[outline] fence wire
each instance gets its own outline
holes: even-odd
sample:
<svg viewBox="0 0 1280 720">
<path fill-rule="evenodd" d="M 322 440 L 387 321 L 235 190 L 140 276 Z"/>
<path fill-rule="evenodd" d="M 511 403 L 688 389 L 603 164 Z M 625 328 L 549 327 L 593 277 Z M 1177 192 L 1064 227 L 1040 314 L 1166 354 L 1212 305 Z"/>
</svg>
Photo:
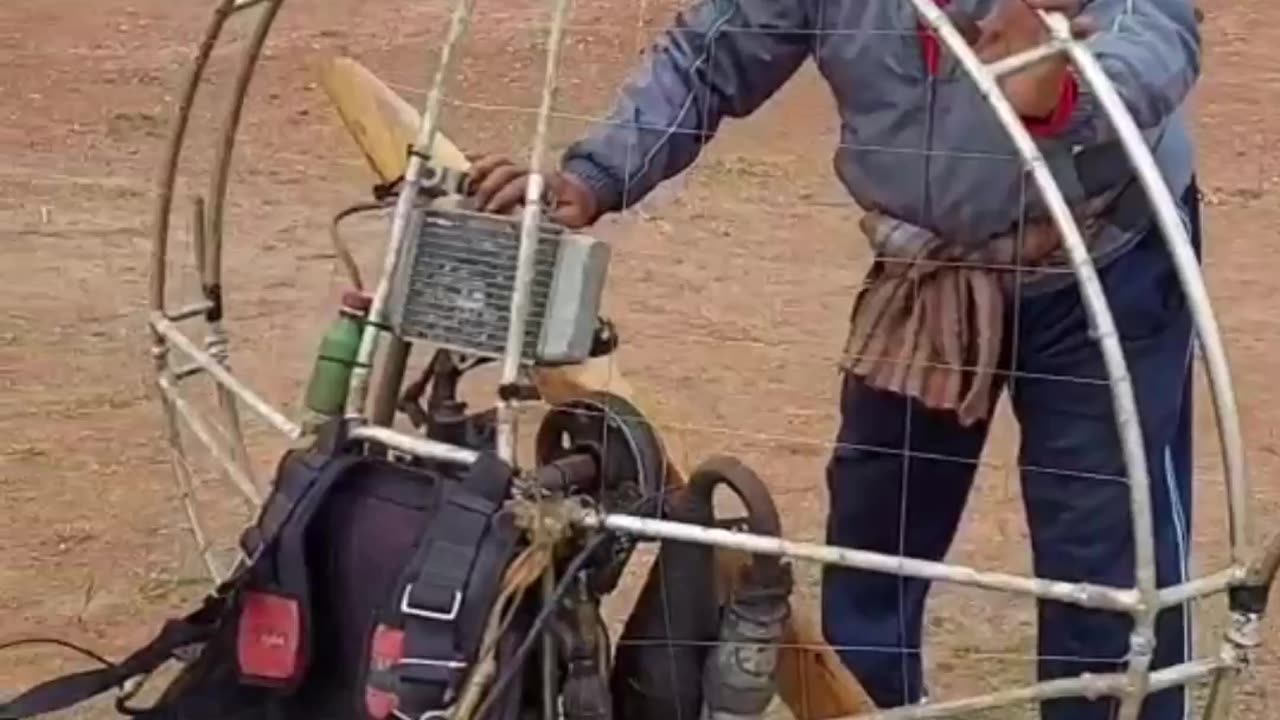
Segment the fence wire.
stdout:
<svg viewBox="0 0 1280 720">
<path fill-rule="evenodd" d="M 901 1 L 884 15 L 895 27 L 862 26 L 837 17 L 836 0 L 819 1 L 802 27 L 750 27 L 739 2 L 707 0 L 690 12 L 708 13 L 712 38 L 674 31 L 661 49 L 650 46 L 672 11 L 646 2 L 558 3 L 543 13 L 503 11 L 488 25 L 483 2 L 457 1 L 445 47 L 427 73 L 405 58 L 390 85 L 427 106 L 419 147 L 442 131 L 480 153 L 506 129 L 535 120 L 533 135 L 497 139 L 501 151 L 530 147 L 533 172 L 550 173 L 550 157 L 570 139 L 616 127 L 661 136 L 640 159 L 628 143 L 622 163 L 627 169 L 662 161 L 665 146 L 692 134 L 705 163 L 734 153 L 710 142 L 722 107 L 734 104 L 715 74 L 752 58 L 719 56 L 757 36 L 801 42 L 822 76 L 840 77 L 839 48 L 889 42 L 884 68 L 923 86 L 922 113 L 932 119 L 937 95 L 964 84 L 1013 135 L 1001 151 L 940 146 L 930 118 L 917 146 L 856 141 L 857 127 L 826 143 L 839 157 L 900 156 L 903 163 L 999 163 L 1017 168 L 1015 262 L 943 257 L 932 262 L 936 273 L 978 271 L 1014 277 L 999 308 L 1005 340 L 994 359 L 961 352 L 958 362 L 919 361 L 911 350 L 841 351 L 851 306 L 881 285 L 866 270 L 909 273 L 902 293 L 924 297 L 929 276 L 909 276 L 915 264 L 862 249 L 853 199 L 793 201 L 788 176 L 764 177 L 745 201 L 695 166 L 692 179 L 664 201 L 658 188 L 630 216 L 658 213 L 671 233 L 656 251 L 641 246 L 651 221 L 599 229 L 620 239 L 611 275 L 629 289 L 609 296 L 623 332 L 622 364 L 635 357 L 655 377 L 640 416 L 620 419 L 656 425 L 680 474 L 711 454 L 738 454 L 770 482 L 783 516 L 786 540 L 595 509 L 582 510 L 575 523 L 641 537 L 677 539 L 816 562 L 822 570 L 797 569 L 796 617 L 823 615 L 825 642 L 774 642 L 785 651 L 836 652 L 871 697 L 903 705 L 881 717 L 942 717 L 1034 702 L 1111 717 L 1136 718 L 1148 692 L 1168 700 L 1190 682 L 1235 677 L 1258 619 L 1233 606 L 1234 634 L 1218 627 L 1194 648 L 1201 598 L 1242 586 L 1258 567 L 1245 523 L 1247 497 L 1234 401 L 1221 344 L 1196 265 L 1192 221 L 1162 181 L 1138 132 L 1090 54 L 1052 17 L 1046 26 L 1122 137 L 1158 228 L 1113 263 L 1095 269 L 1083 232 L 1035 141 L 947 16 L 929 0 Z M 219 5 L 188 85 L 159 193 L 152 302 L 156 365 L 173 426 L 184 420 L 250 501 L 256 499 L 234 408 L 251 409 L 291 440 L 302 430 L 185 335 L 166 296 L 169 223 L 186 113 L 222 26 L 240 7 L 228 0 Z M 591 65 L 575 57 L 576 41 L 596 34 L 632 38 L 629 65 L 693 39 L 704 44 L 673 87 L 675 123 L 643 125 L 555 99 L 580 85 L 604 85 Z M 1192 560 L 1190 397 L 1195 357 L 1203 356 L 1225 461 L 1220 492 L 1228 495 L 1229 563 L 1204 568 Z M 973 426 L 842 371 L 873 367 L 894 378 L 909 369 L 967 378 L 989 372 L 992 398 Z M 1059 264 L 1042 272 L 1060 286 L 1025 297 L 1024 232 L 1034 211 L 1052 220 L 1065 247 Z M 534 50 L 566 44 L 566 63 L 526 63 L 494 83 L 477 82 L 469 53 L 491 63 L 533 38 Z M 181 400 L 174 368 L 191 361 L 226 394 L 213 427 Z M 211 572 L 217 567 L 192 499 L 192 471 L 180 438 L 173 434 L 174 466 L 189 523 Z M 504 400 L 502 444 L 525 450 L 544 406 Z M 211 194 L 219 230 L 240 101 L 231 100 Z M 379 427 L 367 435 L 402 451 L 466 464 L 470 455 Z M 241 97 L 282 0 L 256 2 L 257 33 L 242 52 Z M 383 263 L 382 285 L 390 282 L 409 207 L 403 196 Z M 813 276 L 824 308 L 839 308 L 831 321 L 802 322 Z M 947 71 L 923 74 L 922 42 L 938 42 Z M 970 494 L 995 505 L 995 519 L 962 521 Z M 205 286 L 220 279 L 219 236 L 198 271 Z M 1141 284 L 1168 294 L 1159 313 L 1131 296 Z M 914 205 L 927 210 L 939 188 L 926 169 Z M 635 26 L 577 21 L 583 8 L 602 17 L 636 17 Z M 628 171 L 619 189 L 626 205 L 646 194 Z M 781 274 L 788 283 L 746 288 L 724 264 L 751 280 Z M 511 347 L 499 382 L 510 386 L 521 374 Z M 610 357 L 601 385 L 626 384 L 619 364 Z M 733 223 L 727 233 L 696 228 L 711 213 Z M 759 135 L 739 142 L 743 158 L 772 145 Z M 525 95 L 523 83 L 542 87 L 526 104 L 489 99 Z M 781 97 L 765 110 L 787 120 L 791 97 Z M 1023 664 L 1021 670 L 977 671 L 974 663 Z M 542 210 L 526 201 L 524 228 L 536 227 Z M 744 378 L 714 363 L 764 368 Z M 376 331 L 368 332 L 361 358 L 374 359 Z M 1020 503 L 1030 527 L 1007 527 Z M 838 237 L 806 238 L 806 222 Z M 628 573 L 631 591 L 644 578 L 642 566 Z M 1011 605 L 1015 597 L 1039 598 L 1039 607 Z M 389 300 L 383 286 L 375 303 L 375 319 Z M 523 317 L 518 278 L 512 315 Z M 1152 344 L 1166 344 L 1160 363 L 1150 358 Z M 496 49 L 482 42 L 492 34 L 509 43 Z M 683 126 L 693 112 L 703 113 L 696 130 Z M 1019 565 L 1014 571 L 984 565 L 992 560 Z M 1087 628 L 1099 636 L 1090 644 L 1075 636 Z M 800 702 L 796 715 L 809 714 L 807 687 Z M 426 168 L 414 155 L 408 180 Z M 786 142 L 805 147 L 820 141 L 806 136 Z M 938 610 L 925 611 L 926 598 L 940 596 Z M 792 243 L 808 250 L 784 253 L 776 247 Z M 1226 709 L 1206 700 L 1206 717 Z M 1108 698 L 1075 706 L 1074 697 Z M 542 197 L 537 179 L 526 200 Z M 665 605 L 681 599 L 663 587 Z M 1030 558 L 1011 544 L 1030 543 Z M 750 340 L 722 336 L 741 329 Z"/>
</svg>

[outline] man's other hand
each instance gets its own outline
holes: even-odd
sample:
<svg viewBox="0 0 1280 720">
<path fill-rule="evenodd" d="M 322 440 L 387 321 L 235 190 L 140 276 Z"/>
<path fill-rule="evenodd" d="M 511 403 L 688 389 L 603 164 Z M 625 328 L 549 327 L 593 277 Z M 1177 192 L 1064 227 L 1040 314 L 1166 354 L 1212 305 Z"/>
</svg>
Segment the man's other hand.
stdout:
<svg viewBox="0 0 1280 720">
<path fill-rule="evenodd" d="M 520 166 L 503 156 L 488 155 L 473 159 L 468 190 L 470 202 L 476 210 L 498 214 L 509 214 L 523 205 L 529 173 L 527 168 Z M 598 203 L 592 191 L 579 178 L 569 173 L 556 171 L 544 174 L 548 194 L 553 204 L 549 214 L 549 219 L 570 229 L 579 229 L 592 224 L 599 218 Z"/>
<path fill-rule="evenodd" d="M 979 57 L 987 63 L 1042 45 L 1050 40 L 1049 32 L 1037 15 L 1037 11 L 1062 13 L 1069 21 L 1072 34 L 1077 38 L 1088 37 L 1096 31 L 1095 23 L 1088 17 L 1080 14 L 1083 0 L 1001 0 L 994 10 L 978 23 L 981 31 L 974 48 Z M 1068 60 L 1060 54 L 1002 79 L 1001 85 L 1010 102 L 1022 117 L 1033 118 L 1045 117 L 1052 114 L 1061 96 L 1063 83 L 1068 67 Z"/>
</svg>

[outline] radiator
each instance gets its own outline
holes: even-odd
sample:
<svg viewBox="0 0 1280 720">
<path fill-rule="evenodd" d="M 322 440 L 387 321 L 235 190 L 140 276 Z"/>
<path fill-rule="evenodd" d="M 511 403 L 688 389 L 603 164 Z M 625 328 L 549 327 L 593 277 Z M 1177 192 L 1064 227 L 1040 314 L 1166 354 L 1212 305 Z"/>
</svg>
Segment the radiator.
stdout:
<svg viewBox="0 0 1280 720">
<path fill-rule="evenodd" d="M 510 305 L 514 289 L 520 227 L 519 219 L 452 209 L 424 208 L 413 211 L 406 243 L 393 284 L 389 309 L 394 331 L 401 337 L 484 357 L 501 357 L 511 322 Z M 578 363 L 588 359 L 599 312 L 610 252 L 607 243 L 548 224 L 539 229 L 522 353 L 524 364 L 550 365 Z"/>
</svg>

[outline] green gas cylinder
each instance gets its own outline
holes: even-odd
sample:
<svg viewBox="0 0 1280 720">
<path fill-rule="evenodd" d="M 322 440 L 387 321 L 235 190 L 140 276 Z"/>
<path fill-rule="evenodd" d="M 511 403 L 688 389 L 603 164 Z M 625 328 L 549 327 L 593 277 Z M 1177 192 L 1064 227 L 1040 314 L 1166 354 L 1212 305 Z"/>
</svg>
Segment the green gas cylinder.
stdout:
<svg viewBox="0 0 1280 720">
<path fill-rule="evenodd" d="M 366 318 L 372 301 L 368 296 L 356 291 L 349 291 L 343 294 L 338 316 L 325 333 L 320 343 L 311 375 L 306 389 L 304 402 L 307 412 L 307 425 L 318 424 L 326 419 L 341 416 L 344 412 L 352 371 L 356 363 Z"/>
</svg>

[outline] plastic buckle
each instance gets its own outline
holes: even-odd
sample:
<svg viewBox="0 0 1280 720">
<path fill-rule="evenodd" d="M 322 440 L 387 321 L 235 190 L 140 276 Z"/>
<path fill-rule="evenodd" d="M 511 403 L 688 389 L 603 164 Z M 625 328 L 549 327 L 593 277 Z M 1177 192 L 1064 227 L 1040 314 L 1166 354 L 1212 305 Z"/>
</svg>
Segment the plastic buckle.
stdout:
<svg viewBox="0 0 1280 720">
<path fill-rule="evenodd" d="M 416 608 L 410 604 L 410 597 L 413 587 L 412 583 L 405 588 L 400 605 L 400 611 L 404 614 L 438 621 L 449 622 L 457 619 L 462 602 L 462 591 L 454 591 L 449 609 L 443 612 Z"/>
</svg>

